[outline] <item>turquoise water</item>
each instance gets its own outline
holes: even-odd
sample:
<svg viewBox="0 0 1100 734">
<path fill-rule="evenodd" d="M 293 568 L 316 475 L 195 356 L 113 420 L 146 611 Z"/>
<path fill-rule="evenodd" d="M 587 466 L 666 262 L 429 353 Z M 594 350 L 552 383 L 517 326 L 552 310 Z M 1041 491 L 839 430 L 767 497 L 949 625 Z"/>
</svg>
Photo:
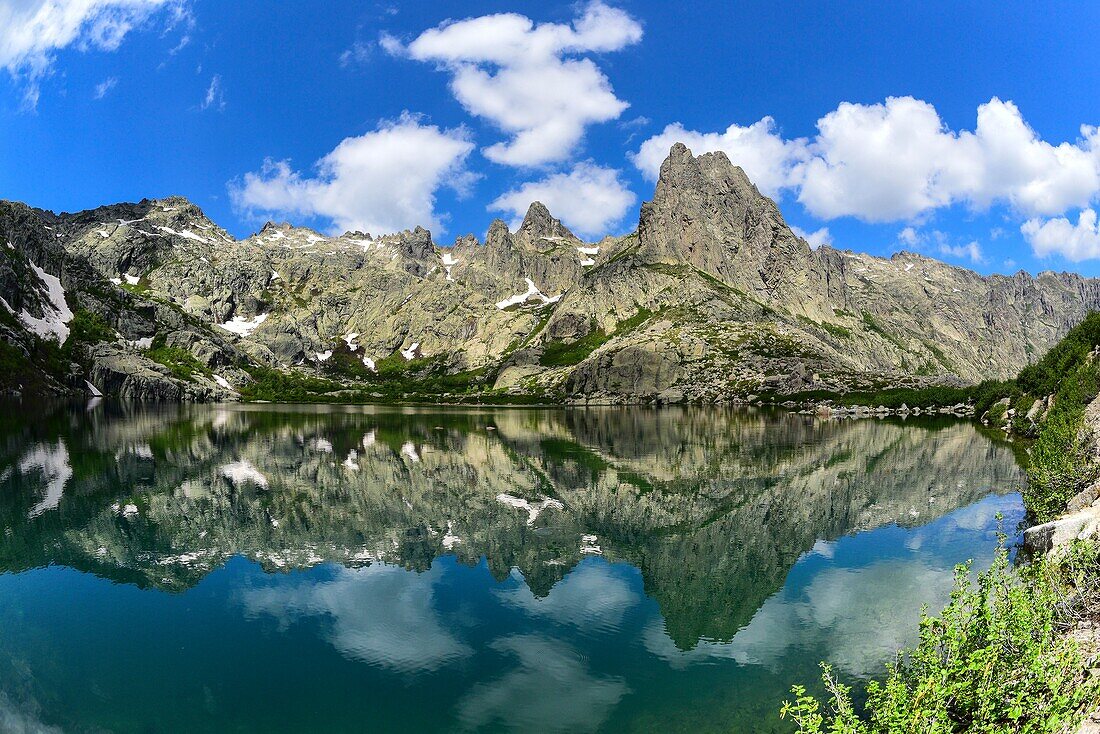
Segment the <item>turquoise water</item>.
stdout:
<svg viewBox="0 0 1100 734">
<path fill-rule="evenodd" d="M 101 404 L 78 408 L 7 405 L 0 420 L 0 732 L 137 732 L 788 731 L 775 714 L 791 683 L 815 681 L 818 661 L 829 660 L 849 683 L 879 673 L 898 647 L 911 643 L 920 604 L 943 605 L 957 562 L 990 563 L 999 512 L 1010 530 L 1021 520 L 1020 471 L 1010 450 L 960 421 L 822 421 L 804 416 L 718 409 L 458 410 L 260 406 L 141 406 Z"/>
</svg>

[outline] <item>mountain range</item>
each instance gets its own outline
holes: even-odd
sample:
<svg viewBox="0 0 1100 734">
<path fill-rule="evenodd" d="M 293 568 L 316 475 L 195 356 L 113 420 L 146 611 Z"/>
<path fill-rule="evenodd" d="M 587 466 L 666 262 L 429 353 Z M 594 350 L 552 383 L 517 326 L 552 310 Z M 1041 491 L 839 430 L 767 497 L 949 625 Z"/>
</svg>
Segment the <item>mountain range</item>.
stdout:
<svg viewBox="0 0 1100 734">
<path fill-rule="evenodd" d="M 558 402 L 725 402 L 818 391 L 875 390 L 892 387 L 965 384 L 1013 375 L 1041 355 L 1100 302 L 1100 280 L 1054 272 L 985 276 L 906 251 L 886 259 L 824 246 L 814 249 L 787 225 L 779 209 L 722 152 L 696 156 L 678 143 L 663 163 L 653 199 L 642 206 L 636 231 L 590 243 L 579 238 L 536 201 L 515 230 L 495 219 L 483 242 L 470 234 L 441 247 L 423 227 L 385 235 L 351 231 L 332 237 L 304 227 L 270 223 L 248 238 L 237 240 L 186 199 L 173 197 L 60 214 L 0 201 L 0 390 L 25 394 L 83 394 L 170 400 L 283 399 L 366 401 L 374 399 L 523 400 Z"/>
</svg>

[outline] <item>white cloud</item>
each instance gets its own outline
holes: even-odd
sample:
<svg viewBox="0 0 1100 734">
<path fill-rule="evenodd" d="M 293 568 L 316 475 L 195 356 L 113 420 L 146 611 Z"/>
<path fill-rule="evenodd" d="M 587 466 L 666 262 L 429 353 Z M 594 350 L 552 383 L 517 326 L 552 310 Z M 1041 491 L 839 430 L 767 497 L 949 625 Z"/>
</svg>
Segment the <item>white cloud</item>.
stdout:
<svg viewBox="0 0 1100 734">
<path fill-rule="evenodd" d="M 226 104 L 220 75 L 215 74 L 212 78 L 200 107 L 203 110 L 213 108 L 219 111 L 224 110 Z"/>
<path fill-rule="evenodd" d="M 61 729 L 44 723 L 39 719 L 36 713 L 37 706 L 25 704 L 17 705 L 6 692 L 0 690 L 0 731 L 11 732 L 17 734 L 64 734 Z"/>
<path fill-rule="evenodd" d="M 777 197 L 782 189 L 790 185 L 794 166 L 805 156 L 805 140 L 786 141 L 777 133 L 773 119 L 766 117 L 747 127 L 731 125 L 724 132 L 702 133 L 685 129 L 680 123 L 670 124 L 659 134 L 646 140 L 637 151 L 628 156 L 647 179 L 656 181 L 662 163 L 674 143 L 682 142 L 696 155 L 723 150 L 734 164 L 739 165 L 762 192 L 771 197 Z"/>
<path fill-rule="evenodd" d="M 322 619 L 328 623 L 327 639 L 339 652 L 349 658 L 407 674 L 435 670 L 472 655 L 474 650 L 454 635 L 435 610 L 434 586 L 441 576 L 437 568 L 424 573 L 416 573 L 399 567 L 378 563 L 358 569 L 334 567 L 334 579 L 324 583 L 287 586 L 280 585 L 248 589 L 242 596 L 244 611 L 249 617 L 270 616 L 284 626 L 301 620 Z"/>
<path fill-rule="evenodd" d="M 555 622 L 582 628 L 589 632 L 617 629 L 628 611 L 642 600 L 625 579 L 615 574 L 610 564 L 601 561 L 581 563 L 561 581 L 554 585 L 546 597 L 537 599 L 526 584 L 515 585 L 497 593 L 505 604 L 521 609 L 533 616 L 547 618 Z"/>
<path fill-rule="evenodd" d="M 981 247 L 977 241 L 972 241 L 968 243 L 957 245 L 952 245 L 944 243 L 939 245 L 939 251 L 941 255 L 948 256 L 960 259 L 967 259 L 976 264 L 984 262 L 984 259 Z"/>
<path fill-rule="evenodd" d="M 489 205 L 490 209 L 510 212 L 521 218 L 532 201 L 540 201 L 572 230 L 584 236 L 596 237 L 608 233 L 608 229 L 621 221 L 637 199 L 621 179 L 619 171 L 598 166 L 590 162 L 578 163 L 569 173 L 555 173 L 540 180 L 526 183 L 500 196 Z"/>
<path fill-rule="evenodd" d="M 517 664 L 495 680 L 476 684 L 458 707 L 458 716 L 468 730 L 505 729 L 516 731 L 574 732 L 597 730 L 630 689 L 621 678 L 600 676 L 590 671 L 584 656 L 563 642 L 536 635 L 515 635 L 490 642 L 490 648 L 515 658 Z"/>
<path fill-rule="evenodd" d="M 372 52 L 372 45 L 361 41 L 355 41 L 351 47 L 342 52 L 339 58 L 340 65 L 345 68 L 352 66 L 364 64 L 369 60 Z"/>
<path fill-rule="evenodd" d="M 109 77 L 95 86 L 94 98 L 98 100 L 103 98 L 112 90 L 117 86 L 118 81 L 117 77 Z"/>
<path fill-rule="evenodd" d="M 1030 219 L 1021 226 L 1021 231 L 1038 257 L 1047 257 L 1056 253 L 1062 255 L 1072 262 L 1078 262 L 1088 259 L 1100 258 L 1100 223 L 1095 209 L 1087 208 L 1080 213 L 1076 224 L 1071 223 L 1065 216 L 1043 221 L 1039 219 Z"/>
<path fill-rule="evenodd" d="M 642 636 L 647 649 L 678 669 L 713 659 L 732 659 L 744 665 L 760 665 L 775 670 L 791 651 L 813 649 L 815 654 L 852 676 L 865 677 L 876 675 L 898 650 L 910 647 L 915 641 L 922 604 L 938 610 L 948 600 L 954 577 L 951 567 L 937 567 L 921 559 L 905 560 L 890 559 L 855 568 L 828 567 L 817 574 L 804 591 L 796 595 L 785 590 L 770 597 L 729 643 L 703 640 L 691 651 L 679 650 L 663 628 L 652 624 Z"/>
<path fill-rule="evenodd" d="M 923 240 L 923 236 L 913 227 L 909 226 L 901 230 L 898 235 L 898 241 L 899 241 L 909 246 L 916 246 Z"/>
<path fill-rule="evenodd" d="M 577 58 L 585 53 L 616 51 L 641 40 L 642 26 L 625 12 L 595 0 L 571 24 L 545 23 L 536 25 L 529 17 L 510 12 L 446 22 L 424 32 L 406 46 L 391 36 L 382 36 L 381 46 L 392 54 L 403 54 L 420 61 L 435 62 L 452 74 L 451 91 L 467 111 L 492 122 L 512 138 L 490 146 L 483 151 L 490 160 L 512 166 L 535 166 L 567 159 L 579 144 L 588 125 L 616 119 L 629 105 L 615 96 L 608 78 L 590 58 Z"/>
<path fill-rule="evenodd" d="M 318 174 L 311 178 L 291 169 L 287 161 L 266 161 L 262 171 L 245 174 L 243 181 L 230 184 L 230 193 L 236 208 L 254 216 L 276 214 L 284 217 L 292 214 L 321 217 L 333 221 L 332 231 L 359 230 L 380 234 L 422 225 L 438 231 L 441 223 L 434 209 L 436 192 L 446 185 L 461 191 L 472 182 L 471 174 L 464 170 L 465 159 L 474 147 L 463 128 L 442 130 L 436 126 L 422 124 L 417 117 L 407 113 L 395 121 L 384 122 L 375 130 L 360 136 L 347 138 L 317 163 Z"/>
<path fill-rule="evenodd" d="M 828 228 L 824 227 L 812 232 L 808 232 L 796 226 L 790 226 L 795 235 L 807 241 L 812 249 L 816 250 L 823 245 L 831 246 L 833 242 L 832 236 Z"/>
<path fill-rule="evenodd" d="M 39 98 L 41 80 L 50 75 L 57 51 L 73 46 L 82 51 L 92 50 L 115 51 L 127 34 L 164 7 L 172 9 L 171 18 L 181 14 L 182 0 L 17 0 L 0 3 L 0 64 L 11 76 L 24 83 L 24 108 L 35 109 Z"/>
<path fill-rule="evenodd" d="M 646 176 L 653 177 L 672 142 L 682 140 L 697 153 L 720 149 L 745 168 L 763 192 L 774 193 L 790 188 L 809 212 L 824 219 L 852 216 L 870 222 L 909 220 L 936 209 L 959 203 L 981 210 L 999 202 L 1027 215 L 1056 214 L 1076 206 L 1085 206 L 1100 194 L 1100 134 L 1094 126 L 1082 126 L 1080 141 L 1053 144 L 1043 140 L 1028 126 L 1015 104 L 995 98 L 978 107 L 975 130 L 951 131 L 931 104 L 911 97 L 892 97 L 877 105 L 843 103 L 817 121 L 817 135 L 808 139 L 783 139 L 769 117 L 747 127 L 732 126 L 724 133 L 699 133 L 675 124 L 642 145 L 632 158 Z"/>
</svg>

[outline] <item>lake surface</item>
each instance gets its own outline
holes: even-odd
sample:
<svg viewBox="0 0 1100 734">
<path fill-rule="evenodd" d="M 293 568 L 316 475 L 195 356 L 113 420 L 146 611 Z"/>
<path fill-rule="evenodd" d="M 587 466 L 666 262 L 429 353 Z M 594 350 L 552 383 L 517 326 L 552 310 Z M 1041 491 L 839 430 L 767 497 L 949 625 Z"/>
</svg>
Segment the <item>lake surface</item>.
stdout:
<svg viewBox="0 0 1100 734">
<path fill-rule="evenodd" d="M 143 406 L 100 403 L 80 408 L 0 405 L 0 731 L 35 732 L 684 732 L 789 731 L 776 713 L 792 682 L 813 683 L 826 659 L 849 681 L 880 674 L 896 649 L 913 641 L 920 605 L 943 606 L 957 562 L 987 565 L 993 556 L 998 512 L 1010 531 L 1021 520 L 1021 473 L 1011 450 L 960 421 L 835 421 L 758 411 L 709 409 L 467 410 L 261 406 Z"/>
</svg>

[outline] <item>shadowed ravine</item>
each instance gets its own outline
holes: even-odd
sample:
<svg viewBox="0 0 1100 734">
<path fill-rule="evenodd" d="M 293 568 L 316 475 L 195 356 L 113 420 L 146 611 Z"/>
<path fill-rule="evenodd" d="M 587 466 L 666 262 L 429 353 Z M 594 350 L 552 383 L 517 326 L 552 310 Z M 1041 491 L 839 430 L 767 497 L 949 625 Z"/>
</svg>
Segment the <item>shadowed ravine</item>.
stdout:
<svg viewBox="0 0 1100 734">
<path fill-rule="evenodd" d="M 1010 449 L 962 422 L 824 421 L 805 416 L 715 409 L 459 410 L 180 405 L 157 407 L 102 403 L 86 409 L 7 407 L 0 432 L 0 714 L 62 726 L 62 731 L 182 731 L 243 725 L 247 731 L 292 731 L 306 722 L 327 731 L 350 731 L 368 718 L 378 730 L 524 729 L 633 731 L 654 727 L 729 730 L 752 720 L 766 731 L 791 678 L 811 680 L 817 659 L 832 659 L 847 677 L 876 676 L 894 648 L 911 640 L 919 604 L 943 601 L 955 563 L 991 557 L 997 511 L 1011 530 L 1018 519 L 1020 472 Z M 427 711 L 410 704 L 426 691 L 440 704 Z"/>
</svg>

